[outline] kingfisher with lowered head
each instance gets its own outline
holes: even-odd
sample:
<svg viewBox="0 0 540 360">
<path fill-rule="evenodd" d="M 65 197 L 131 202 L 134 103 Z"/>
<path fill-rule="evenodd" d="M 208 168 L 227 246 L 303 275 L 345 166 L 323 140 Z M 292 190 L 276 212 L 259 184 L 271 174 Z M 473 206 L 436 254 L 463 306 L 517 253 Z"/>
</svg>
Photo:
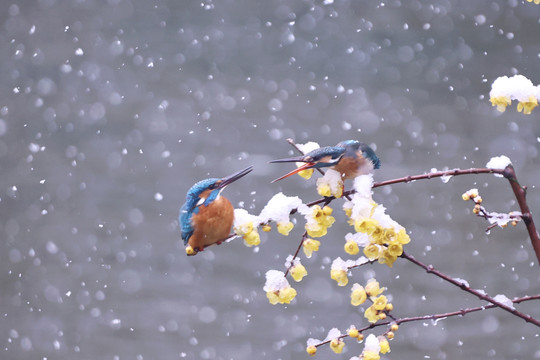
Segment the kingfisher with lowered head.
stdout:
<svg viewBox="0 0 540 360">
<path fill-rule="evenodd" d="M 347 140 L 341 142 L 334 146 L 321 147 L 310 152 L 302 156 L 274 160 L 270 163 L 299 162 L 305 163 L 296 169 L 272 181 L 275 182 L 307 169 L 328 167 L 340 173 L 343 179 L 351 179 L 361 175 L 372 173 L 374 169 L 380 169 L 380 160 L 372 148 L 366 144 L 355 140 Z"/>
<path fill-rule="evenodd" d="M 186 255 L 193 255 L 202 250 L 207 246 L 214 244 L 219 244 L 229 237 L 234 218 L 234 208 L 228 199 L 221 195 L 226 186 L 245 176 L 253 170 L 252 165 L 229 176 L 222 178 L 213 178 L 202 180 L 193 185 L 188 191 L 186 197 L 186 201 L 181 208 L 179 218 L 179 222 L 181 229 L 181 235 L 185 245 L 190 245 L 186 247 Z"/>
</svg>

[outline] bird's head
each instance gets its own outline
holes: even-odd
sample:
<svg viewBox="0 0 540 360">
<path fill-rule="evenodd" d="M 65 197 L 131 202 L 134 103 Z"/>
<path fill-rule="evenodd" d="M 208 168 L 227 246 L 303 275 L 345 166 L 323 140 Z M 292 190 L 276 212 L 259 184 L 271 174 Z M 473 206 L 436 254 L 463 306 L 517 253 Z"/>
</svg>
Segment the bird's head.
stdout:
<svg viewBox="0 0 540 360">
<path fill-rule="evenodd" d="M 361 152 L 362 157 L 367 159 L 373 163 L 373 169 L 380 169 L 380 160 L 373 149 L 368 145 L 359 141 L 355 140 L 346 140 L 341 142 L 336 145 L 337 147 L 341 147 L 345 149 L 344 153 L 344 157 L 353 157 L 353 158 L 357 157 L 359 152 Z"/>
<path fill-rule="evenodd" d="M 187 193 L 185 207 L 193 211 L 198 206 L 203 205 L 208 206 L 213 201 L 218 198 L 222 190 L 228 185 L 246 175 L 254 169 L 250 166 L 229 176 L 222 178 L 211 178 L 199 181 L 190 188 Z"/>
<path fill-rule="evenodd" d="M 329 146 L 316 149 L 302 156 L 274 160 L 269 162 L 272 163 L 297 162 L 301 162 L 305 163 L 292 171 L 272 181 L 272 183 L 283 179 L 304 170 L 315 168 L 331 167 L 337 164 L 345 154 L 345 147 L 341 146 Z"/>
</svg>

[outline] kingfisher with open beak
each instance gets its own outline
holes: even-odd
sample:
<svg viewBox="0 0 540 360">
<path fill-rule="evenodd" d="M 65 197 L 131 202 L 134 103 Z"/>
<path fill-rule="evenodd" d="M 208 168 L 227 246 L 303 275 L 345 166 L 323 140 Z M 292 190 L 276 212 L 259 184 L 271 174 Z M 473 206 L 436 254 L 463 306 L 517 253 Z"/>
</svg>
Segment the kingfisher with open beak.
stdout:
<svg viewBox="0 0 540 360">
<path fill-rule="evenodd" d="M 274 160 L 270 163 L 298 162 L 305 163 L 296 169 L 272 181 L 276 182 L 299 172 L 303 170 L 329 167 L 339 172 L 344 180 L 354 178 L 360 175 L 368 174 L 372 173 L 374 169 L 380 169 L 380 160 L 372 148 L 366 144 L 355 140 L 347 140 L 341 142 L 334 146 L 321 147 L 310 152 L 302 156 Z"/>
<path fill-rule="evenodd" d="M 225 187 L 246 175 L 252 171 L 254 167 L 250 166 L 229 176 L 222 178 L 213 178 L 202 180 L 193 185 L 188 191 L 186 197 L 186 201 L 181 208 L 179 218 L 179 222 L 181 230 L 181 235 L 188 255 L 193 255 L 202 250 L 207 246 L 214 244 L 219 244 L 229 237 L 234 218 L 234 208 L 228 199 L 221 195 L 221 193 Z"/>
</svg>

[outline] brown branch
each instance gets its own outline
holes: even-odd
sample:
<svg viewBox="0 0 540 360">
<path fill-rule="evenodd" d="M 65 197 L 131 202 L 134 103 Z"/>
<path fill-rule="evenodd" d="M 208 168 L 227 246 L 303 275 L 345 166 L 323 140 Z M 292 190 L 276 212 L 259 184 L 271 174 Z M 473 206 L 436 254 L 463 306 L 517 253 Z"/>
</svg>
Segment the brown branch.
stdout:
<svg viewBox="0 0 540 360">
<path fill-rule="evenodd" d="M 464 283 L 454 279 L 441 272 L 436 269 L 431 265 L 427 265 L 423 263 L 415 258 L 403 252 L 403 253 L 400 257 L 406 259 L 412 263 L 424 269 L 429 273 L 434 275 L 458 287 L 463 290 L 472 294 L 483 300 L 488 302 L 514 315 L 523 319 L 528 322 L 540 327 L 540 321 L 526 314 L 520 312 L 514 308 L 504 304 L 487 295 L 480 291 L 473 289 Z"/>
<path fill-rule="evenodd" d="M 464 316 L 470 313 L 496 308 L 497 306 L 493 304 L 489 304 L 483 306 L 473 307 L 445 313 L 436 314 L 420 316 L 408 317 L 399 318 L 391 321 L 378 322 L 357 330 L 361 333 L 377 327 L 389 325 L 395 323 L 399 325 L 403 323 L 418 321 L 434 320 L 443 319 L 456 316 Z M 515 298 L 511 301 L 515 304 L 533 300 L 540 300 L 540 294 L 532 296 L 526 296 L 518 298 Z M 332 340 L 326 340 L 314 346 L 318 347 L 330 343 Z M 342 339 L 348 337 L 347 333 L 338 337 Z"/>
<path fill-rule="evenodd" d="M 292 266 L 293 260 L 297 258 L 300 250 L 301 249 L 304 242 L 307 238 L 307 231 L 305 231 L 302 236 L 301 240 L 294 255 L 293 254 L 293 259 L 291 260 L 291 264 L 287 269 L 284 275 L 286 278 Z"/>
<path fill-rule="evenodd" d="M 522 219 L 525 224 L 534 250 L 538 261 L 540 266 L 540 237 L 536 229 L 535 224 L 533 220 L 532 214 L 528 206 L 526 199 L 526 187 L 521 186 L 518 181 L 516 176 L 515 171 L 512 165 L 508 165 L 503 171 L 503 175 L 509 182 L 516 198 L 522 214 Z"/>
</svg>

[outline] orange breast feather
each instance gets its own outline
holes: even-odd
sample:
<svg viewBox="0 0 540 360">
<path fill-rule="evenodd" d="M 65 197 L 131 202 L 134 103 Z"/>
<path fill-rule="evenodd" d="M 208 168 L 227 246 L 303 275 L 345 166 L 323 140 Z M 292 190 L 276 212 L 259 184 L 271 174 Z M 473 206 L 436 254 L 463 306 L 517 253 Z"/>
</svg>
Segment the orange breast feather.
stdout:
<svg viewBox="0 0 540 360">
<path fill-rule="evenodd" d="M 223 240 L 229 236 L 234 217 L 234 209 L 229 200 L 222 196 L 221 196 L 207 206 L 201 205 L 197 214 L 193 214 L 192 221 L 194 228 L 194 234 L 189 238 L 189 243 L 192 247 L 201 249 L 205 246 L 213 244 Z"/>
</svg>

